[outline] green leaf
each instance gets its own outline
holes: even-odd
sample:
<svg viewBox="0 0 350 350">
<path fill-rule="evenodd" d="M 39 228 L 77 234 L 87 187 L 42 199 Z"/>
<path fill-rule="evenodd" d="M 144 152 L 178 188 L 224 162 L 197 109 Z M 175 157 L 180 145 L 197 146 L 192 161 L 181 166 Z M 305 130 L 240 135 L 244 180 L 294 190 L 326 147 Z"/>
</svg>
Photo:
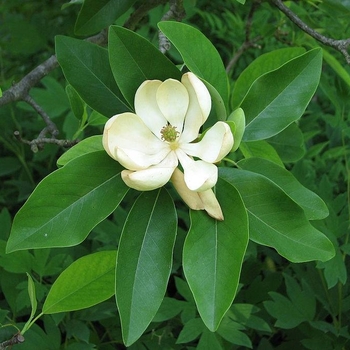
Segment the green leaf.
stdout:
<svg viewBox="0 0 350 350">
<path fill-rule="evenodd" d="M 21 332 L 23 335 L 30 327 L 31 321 L 32 321 L 35 315 L 37 308 L 37 304 L 36 293 L 35 284 L 31 276 L 27 273 L 28 281 L 28 294 L 30 299 L 31 307 L 31 313 L 28 320 L 24 326 Z"/>
<path fill-rule="evenodd" d="M 228 102 L 228 81 L 226 71 L 220 56 L 217 50 L 204 34 L 197 29 L 183 23 L 172 21 L 163 21 L 157 24 L 160 29 L 168 38 L 180 53 L 186 65 L 192 72 L 212 85 L 219 93 L 224 102 L 224 106 L 227 106 Z"/>
<path fill-rule="evenodd" d="M 75 34 L 80 35 L 89 35 L 94 34 L 99 31 L 107 27 L 123 14 L 134 4 L 136 0 L 85 0 L 82 7 L 77 19 L 75 26 Z"/>
<path fill-rule="evenodd" d="M 133 107 L 136 90 L 146 80 L 158 79 L 163 81 L 169 78 L 180 80 L 181 74 L 174 64 L 169 60 L 153 45 L 147 40 L 141 36 L 127 29 L 117 26 L 111 26 L 109 30 L 109 44 L 108 48 L 111 67 L 115 80 L 128 103 Z"/>
<path fill-rule="evenodd" d="M 44 304 L 42 313 L 49 314 L 72 311 L 90 307 L 106 300 L 114 295 L 115 287 L 115 281 L 116 251 L 103 251 L 85 256 L 72 263 L 67 269 L 63 271 L 51 287 Z"/>
<path fill-rule="evenodd" d="M 183 255 L 183 267 L 185 275 L 196 302 L 199 313 L 206 326 L 213 332 L 217 329 L 223 317 L 233 301 L 238 285 L 242 263 L 248 240 L 248 222 L 245 207 L 237 190 L 227 181 L 220 179 L 217 184 L 217 197 L 222 208 L 225 220 L 220 222 L 211 218 L 204 211 L 191 211 L 191 226 L 184 244 Z"/>
<path fill-rule="evenodd" d="M 180 333 L 176 342 L 178 344 L 190 342 L 194 340 L 205 330 L 205 326 L 203 322 L 200 318 L 194 318 L 185 323 L 185 324 L 183 328 Z"/>
<path fill-rule="evenodd" d="M 102 136 L 100 135 L 96 135 L 88 138 L 84 139 L 74 146 L 66 151 L 57 161 L 57 165 L 61 167 L 65 165 L 70 161 L 76 158 L 84 155 L 89 153 L 96 152 L 104 150 L 102 143 Z"/>
<path fill-rule="evenodd" d="M 224 338 L 224 339 L 233 344 L 242 346 L 245 348 L 252 348 L 252 344 L 249 338 L 245 333 L 244 333 L 240 331 L 245 329 L 246 328 L 238 323 L 227 317 L 225 317 L 219 327 L 217 333 Z"/>
<path fill-rule="evenodd" d="M 67 85 L 66 88 L 66 93 L 69 99 L 70 104 L 74 115 L 78 120 L 80 120 L 82 125 L 84 125 L 87 119 L 87 114 L 85 106 L 85 104 L 79 95 L 76 91 L 71 85 Z"/>
<path fill-rule="evenodd" d="M 302 290 L 296 281 L 290 276 L 284 273 L 284 277 L 286 281 L 287 293 L 290 299 L 278 293 L 270 292 L 269 294 L 273 301 L 267 301 L 263 302 L 264 306 L 269 313 L 277 319 L 276 326 L 287 329 L 295 328 L 297 326 L 301 323 L 307 321 L 312 321 L 315 315 L 316 309 L 316 300 L 314 295 L 306 289 Z"/>
<path fill-rule="evenodd" d="M 273 146 L 271 146 L 268 142 L 264 140 L 259 140 L 261 141 L 247 142 L 242 142 L 240 145 L 240 149 L 244 156 L 244 157 L 248 159 L 254 157 L 266 159 L 273 162 L 279 166 L 284 167 L 284 165 L 281 159 L 276 151 Z"/>
<path fill-rule="evenodd" d="M 245 128 L 245 118 L 244 111 L 240 108 L 238 108 L 231 113 L 227 119 L 228 122 L 234 122 L 235 126 L 234 139 L 234 145 L 231 151 L 232 152 L 236 151 L 239 147 L 241 143 L 243 136 Z"/>
<path fill-rule="evenodd" d="M 152 321 L 153 322 L 162 322 L 170 319 L 175 317 L 177 315 L 182 311 L 186 302 L 172 298 L 166 297 L 163 300 L 161 305 Z"/>
<path fill-rule="evenodd" d="M 237 188 L 243 200 L 245 206 L 248 212 L 249 220 L 249 228 L 250 238 L 254 241 L 260 244 L 272 247 L 281 255 L 292 262 L 304 262 L 314 260 L 326 261 L 330 259 L 334 256 L 334 249 L 333 245 L 325 235 L 313 227 L 306 218 L 303 210 L 288 196 L 276 185 L 265 177 L 259 174 L 244 170 L 229 168 L 220 168 L 220 177 L 224 179 Z"/>
<path fill-rule="evenodd" d="M 305 214 L 308 220 L 321 220 L 328 216 L 329 212 L 327 207 L 323 200 L 317 195 L 299 183 L 297 179 L 287 170 L 267 160 L 256 158 L 251 158 L 238 162 L 239 166 L 246 170 L 261 174 L 273 182 L 279 187 L 294 201 L 303 208 Z"/>
<path fill-rule="evenodd" d="M 121 320 L 123 339 L 126 346 L 131 345 L 141 336 L 156 314 L 162 302 L 166 289 L 172 266 L 172 254 L 175 241 L 177 226 L 177 217 L 173 201 L 165 189 L 143 192 L 133 206 L 127 218 L 120 241 L 117 261 L 116 278 L 116 299 Z"/>
<path fill-rule="evenodd" d="M 293 122 L 300 118 L 304 112 L 314 93 L 318 85 L 322 66 L 322 49 L 315 49 L 289 61 L 279 68 L 262 76 L 255 80 L 240 106 L 244 110 L 246 117 L 246 127 L 243 139 L 246 141 L 251 141 L 265 139 L 273 136 L 280 132 Z"/>
<path fill-rule="evenodd" d="M 223 348 L 217 338 L 216 334 L 206 329 L 204 329 L 204 330 L 197 345 L 196 350 L 207 350 L 212 349 L 219 350 L 223 350 Z"/>
<path fill-rule="evenodd" d="M 286 297 L 278 293 L 274 292 L 268 292 L 273 301 L 263 301 L 264 306 L 268 313 L 277 319 L 275 326 L 286 329 L 291 329 L 296 327 L 302 322 L 306 321 L 304 315 L 302 315 L 298 309 L 296 309 L 294 304 Z"/>
<path fill-rule="evenodd" d="M 102 114 L 109 117 L 118 113 L 129 111 L 130 109 L 123 97 L 114 79 L 109 65 L 108 54 L 107 50 L 89 42 L 63 36 L 57 36 L 55 41 L 56 43 L 56 53 L 58 61 L 69 84 L 71 84 L 81 97 L 89 106 Z"/>
<path fill-rule="evenodd" d="M 243 303 L 245 304 L 238 304 L 234 303 L 231 307 L 227 314 L 228 317 L 234 321 L 247 327 L 261 331 L 266 332 L 271 332 L 271 329 L 268 323 L 263 319 L 257 316 L 253 315 L 253 314 L 261 310 L 259 308 L 251 304 Z M 250 287 L 255 288 L 251 283 Z M 270 284 L 270 288 L 272 287 Z"/>
<path fill-rule="evenodd" d="M 324 269 L 324 277 L 327 282 L 328 289 L 333 288 L 339 282 L 345 285 L 347 280 L 348 275 L 346 266 L 343 258 L 343 254 L 337 249 L 336 255 L 330 260 L 326 262 L 319 262 L 316 266 L 320 269 Z"/>
<path fill-rule="evenodd" d="M 129 189 L 121 179 L 120 174 L 122 167 L 103 151 L 86 154 L 71 161 L 65 166 L 49 175 L 40 182 L 34 191 L 15 217 L 7 246 L 7 252 L 35 248 L 60 247 L 72 246 L 82 242 L 93 228 L 115 210 Z"/>
<path fill-rule="evenodd" d="M 232 94 L 231 103 L 233 109 L 238 108 L 250 88 L 256 79 L 265 74 L 269 72 L 277 69 L 290 60 L 304 53 L 306 49 L 298 47 L 294 47 L 292 48 L 285 48 L 272 51 L 261 55 L 250 64 L 240 75 L 236 81 L 234 87 Z"/>
<path fill-rule="evenodd" d="M 266 141 L 274 147 L 283 162 L 295 162 L 302 158 L 305 153 L 304 138 L 303 134 L 299 128 L 296 123 L 292 123 L 285 129 L 281 132 Z"/>
</svg>

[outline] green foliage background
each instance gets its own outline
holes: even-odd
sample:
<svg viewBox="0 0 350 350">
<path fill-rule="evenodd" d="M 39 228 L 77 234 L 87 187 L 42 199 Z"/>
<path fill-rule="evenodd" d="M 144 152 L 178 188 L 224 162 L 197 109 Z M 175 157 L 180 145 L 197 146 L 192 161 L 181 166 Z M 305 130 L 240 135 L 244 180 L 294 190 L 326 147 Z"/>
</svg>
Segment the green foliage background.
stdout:
<svg viewBox="0 0 350 350">
<path fill-rule="evenodd" d="M 193 297 L 180 269 L 182 254 L 181 248 L 189 226 L 189 219 L 185 207 L 180 207 L 178 232 L 170 281 L 162 306 L 143 336 L 129 348 L 134 349 L 326 349 L 346 349 L 350 343 L 349 325 L 350 295 L 347 273 L 349 266 L 349 154 L 350 70 L 343 57 L 335 50 L 322 46 L 324 59 L 320 84 L 304 115 L 297 123 L 303 133 L 287 132 L 284 137 L 298 138 L 298 150 L 278 148 L 282 144 L 277 136 L 269 141 L 297 179 L 324 200 L 329 210 L 327 219 L 312 221 L 312 225 L 327 235 L 337 248 L 336 256 L 331 261 L 293 264 L 277 254 L 275 250 L 250 242 L 245 256 L 237 297 L 216 333 L 210 332 L 198 316 Z M 13 138 L 16 129 L 29 140 L 35 138 L 45 125 L 31 108 L 21 102 L 0 107 L 0 325 L 0 342 L 10 338 L 17 331 L 12 324 L 21 329 L 31 315 L 33 303 L 28 294 L 27 272 L 32 276 L 28 283 L 35 285 L 38 309 L 54 310 L 54 289 L 49 290 L 60 274 L 74 262 L 76 273 L 83 274 L 88 268 L 80 258 L 92 253 L 114 251 L 136 193 L 126 193 L 123 204 L 107 220 L 100 223 L 82 244 L 69 248 L 26 250 L 4 254 L 13 218 L 38 183 L 56 168 L 56 160 L 66 151 L 54 145 L 47 145 L 39 153 L 33 153 L 28 146 Z M 285 16 L 267 2 L 261 2 L 250 19 L 252 1 L 219 0 L 214 2 L 205 0 L 191 1 L 184 1 L 187 15 L 183 21 L 201 30 L 218 50 L 226 67 L 234 56 L 237 60 L 228 72 L 231 91 L 235 92 L 235 84 L 246 67 L 259 57 L 279 48 L 317 48 L 319 44 L 289 22 Z M 63 35 L 75 38 L 77 45 L 85 45 L 80 39 L 95 33 L 110 24 L 123 24 L 133 10 L 128 11 L 116 20 L 104 15 L 90 32 L 82 25 L 83 10 L 79 13 L 82 2 L 74 1 L 63 5 L 58 1 L 34 1 L 26 4 L 19 0 L 0 4 L 0 86 L 3 92 L 55 52 L 54 36 Z M 26 342 L 13 347 L 20 349 L 108 349 L 123 348 L 119 319 L 112 295 L 115 291 L 105 290 L 106 280 L 100 280 L 97 287 L 104 291 L 105 302 L 93 306 L 81 304 L 82 310 L 45 315 L 25 333 Z M 68 97 L 76 93 L 68 90 L 62 72 L 58 67 L 30 92 L 58 126 L 61 138 L 83 138 L 101 134 L 106 117 L 86 108 L 80 111 L 82 119 L 76 119 Z M 350 37 L 350 5 L 348 1 L 311 0 L 290 2 L 290 6 L 308 25 L 333 38 Z M 152 9 L 134 31 L 158 46 L 157 24 L 168 9 L 166 4 Z M 262 149 L 272 157 L 270 147 L 263 142 L 255 148 L 241 148 L 233 160 L 240 160 L 240 153 L 255 155 Z M 110 278 L 112 252 L 103 255 L 105 279 Z M 241 46 L 245 42 L 247 25 L 254 44 L 239 55 Z M 182 62 L 178 53 L 173 46 L 167 56 L 177 63 Z M 240 103 L 238 91 L 229 102 L 233 108 Z M 68 286 L 75 276 L 60 276 Z M 104 115 L 110 115 L 114 110 L 105 110 Z M 86 10 L 93 1 L 86 1 Z M 249 160 L 243 166 L 249 169 Z"/>
</svg>

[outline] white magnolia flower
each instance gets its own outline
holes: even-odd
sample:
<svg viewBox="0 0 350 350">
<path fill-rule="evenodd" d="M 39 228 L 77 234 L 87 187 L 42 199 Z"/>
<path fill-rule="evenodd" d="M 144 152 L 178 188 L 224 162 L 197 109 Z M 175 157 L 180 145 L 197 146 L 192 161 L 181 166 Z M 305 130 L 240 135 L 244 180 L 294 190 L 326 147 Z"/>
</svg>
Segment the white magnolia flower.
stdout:
<svg viewBox="0 0 350 350">
<path fill-rule="evenodd" d="M 224 122 L 218 122 L 208 130 L 199 142 L 198 138 L 200 129 L 208 117 L 211 109 L 211 97 L 205 85 L 192 73 L 187 73 L 182 76 L 181 82 L 170 78 L 165 81 L 153 80 L 145 81 L 138 89 L 135 96 L 135 108 L 136 114 L 127 112 L 113 116 L 106 123 L 103 135 L 103 145 L 108 154 L 126 168 L 122 173 L 122 179 L 129 187 L 142 191 L 152 190 L 161 187 L 171 180 L 180 195 L 190 208 L 198 210 L 204 209 L 212 216 L 223 221 L 221 209 L 211 188 L 216 184 L 218 176 L 218 169 L 213 163 L 220 161 L 231 149 L 233 145 L 233 136 L 229 126 Z M 183 172 L 177 168 L 180 162 Z"/>
</svg>

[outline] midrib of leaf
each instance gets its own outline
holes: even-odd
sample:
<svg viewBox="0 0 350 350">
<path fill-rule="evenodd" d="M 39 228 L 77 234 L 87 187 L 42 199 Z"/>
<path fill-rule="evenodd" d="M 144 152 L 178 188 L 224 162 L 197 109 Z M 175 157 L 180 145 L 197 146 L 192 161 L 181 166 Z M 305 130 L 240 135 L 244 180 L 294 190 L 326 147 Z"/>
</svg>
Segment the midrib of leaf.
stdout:
<svg viewBox="0 0 350 350">
<path fill-rule="evenodd" d="M 88 196 L 89 196 L 100 188 L 104 186 L 114 179 L 119 176 L 119 172 L 112 177 L 95 187 L 77 200 L 77 201 L 72 202 L 69 206 L 60 211 L 48 221 L 44 223 L 44 224 L 38 227 L 33 230 L 29 232 L 31 233 L 27 235 L 20 241 L 18 241 L 17 245 L 24 241 L 29 237 L 43 229 L 48 225 L 55 222 L 56 218 L 57 219 L 67 211 L 72 209 L 75 205 L 80 202 L 84 202 Z"/>
<path fill-rule="evenodd" d="M 62 298 L 57 300 L 56 303 L 50 305 L 50 307 L 45 310 L 43 310 L 43 313 L 47 314 L 49 309 L 51 309 L 62 301 L 69 298 L 71 295 L 75 294 L 79 291 L 92 284 L 106 275 L 110 273 L 110 271 L 114 270 L 115 268 L 116 267 L 112 267 L 104 273 L 103 274 L 99 274 L 94 280 L 90 280 L 90 282 L 85 284 L 81 285 L 81 288 L 78 288 L 71 292 L 72 293 L 67 294 L 63 297 Z"/>
<path fill-rule="evenodd" d="M 302 74 L 304 74 L 305 71 L 309 66 L 313 60 L 311 60 L 308 64 L 294 79 L 290 81 L 280 93 L 276 95 L 276 97 L 271 100 L 259 113 L 257 116 L 248 123 L 246 124 L 246 128 L 247 127 L 259 117 L 270 105 L 280 97 L 287 88 L 291 88 L 289 87 L 298 79 L 299 79 Z M 265 74 L 268 74 L 277 70 L 281 68 L 280 66 L 279 68 L 273 71 L 268 72 Z M 246 95 L 248 94 L 249 90 L 248 91 Z"/>
<path fill-rule="evenodd" d="M 73 55 L 85 68 L 90 74 L 92 76 L 103 85 L 106 89 L 108 91 L 117 99 L 126 107 L 129 109 L 129 107 L 113 92 L 98 76 L 82 61 L 78 55 L 76 55 L 74 51 L 70 49 L 70 47 L 65 44 L 66 46 Z"/>
<path fill-rule="evenodd" d="M 151 219 L 155 210 L 156 204 L 157 204 L 160 193 L 160 190 L 159 190 L 156 198 L 152 207 L 151 214 L 149 217 L 145 233 L 146 231 L 147 233 L 151 220 Z M 134 305 L 135 297 L 134 299 L 135 291 L 135 281 L 137 278 L 137 273 L 135 273 L 133 282 L 132 299 L 131 310 L 134 310 Z M 139 267 L 140 265 L 139 263 L 141 255 L 139 253 L 138 255 L 137 270 L 135 271 L 139 271 Z M 144 245 L 146 235 L 144 235 L 140 251 L 144 250 L 142 248 Z M 130 320 L 134 319 L 131 317 L 130 317 Z M 130 325 L 130 321 L 129 322 L 129 327 Z"/>
</svg>

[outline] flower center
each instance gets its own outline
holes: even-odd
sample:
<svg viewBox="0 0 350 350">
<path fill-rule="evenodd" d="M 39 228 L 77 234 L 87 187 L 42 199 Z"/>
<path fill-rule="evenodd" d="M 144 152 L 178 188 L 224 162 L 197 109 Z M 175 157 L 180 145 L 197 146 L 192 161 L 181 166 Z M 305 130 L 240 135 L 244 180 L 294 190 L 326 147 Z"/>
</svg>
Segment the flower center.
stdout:
<svg viewBox="0 0 350 350">
<path fill-rule="evenodd" d="M 172 124 L 168 124 L 162 128 L 160 132 L 161 134 L 161 138 L 163 141 L 172 142 L 176 141 L 177 138 L 180 132 L 176 131 L 176 127 L 171 125 Z"/>
</svg>

